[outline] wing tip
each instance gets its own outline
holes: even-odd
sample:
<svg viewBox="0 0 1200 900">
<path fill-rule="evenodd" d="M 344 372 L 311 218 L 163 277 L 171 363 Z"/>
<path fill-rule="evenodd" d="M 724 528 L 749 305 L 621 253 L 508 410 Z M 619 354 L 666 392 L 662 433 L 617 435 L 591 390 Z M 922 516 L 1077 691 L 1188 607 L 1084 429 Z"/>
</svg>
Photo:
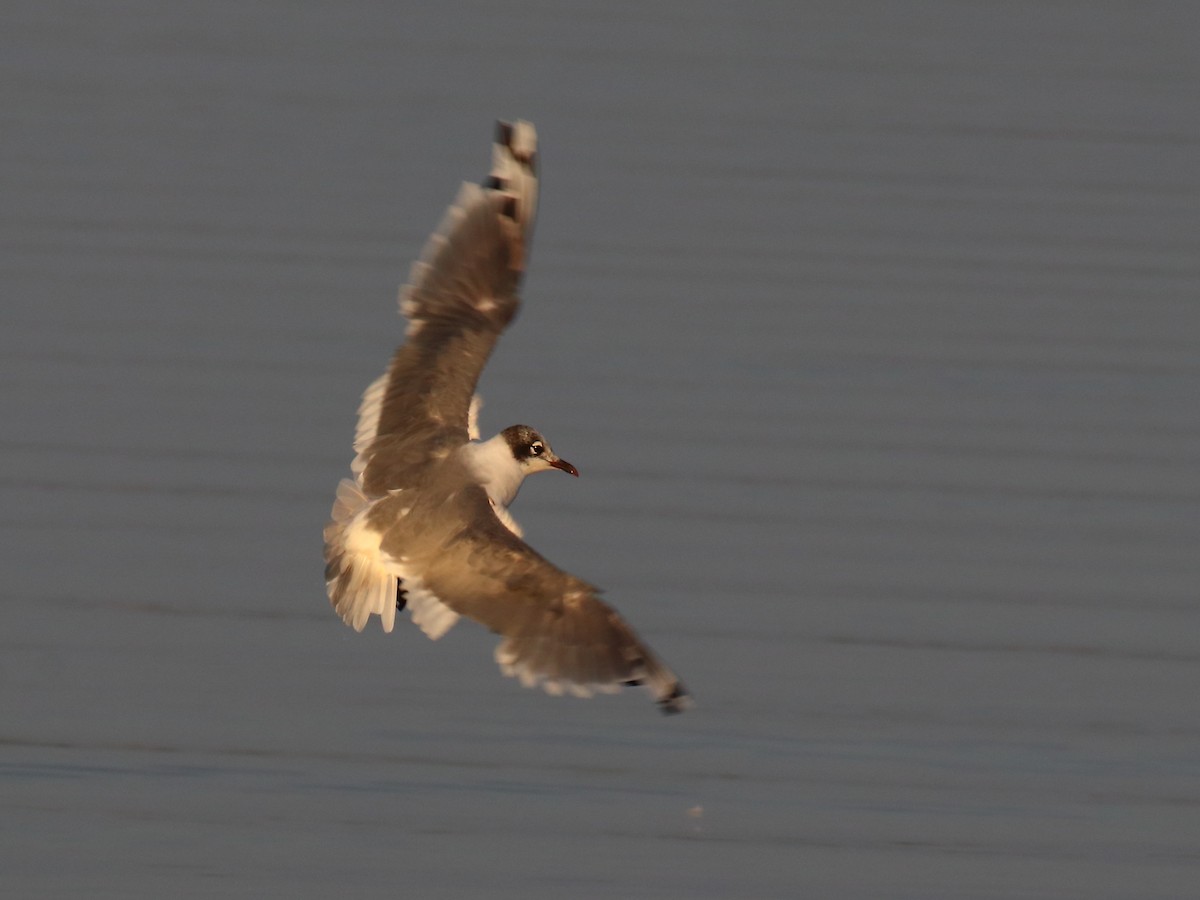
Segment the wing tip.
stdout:
<svg viewBox="0 0 1200 900">
<path fill-rule="evenodd" d="M 531 162 L 535 159 L 537 142 L 536 128 L 529 120 L 518 119 L 512 122 L 501 120 L 496 120 L 495 137 L 494 141 L 498 148 L 502 147 L 515 158 L 523 162 Z"/>
<path fill-rule="evenodd" d="M 399 294 L 400 312 L 410 321 L 405 333 L 411 338 L 419 334 L 426 321 L 417 297 L 436 268 L 441 255 L 450 244 L 460 225 L 485 203 L 494 211 L 497 196 L 502 202 L 498 209 L 507 220 L 506 238 L 511 244 L 509 266 L 519 277 L 525 267 L 538 204 L 537 147 L 536 130 L 532 124 L 521 119 L 512 123 L 498 122 L 496 138 L 493 146 L 491 170 L 481 183 L 464 182 L 411 268 L 408 279 Z"/>
<path fill-rule="evenodd" d="M 682 683 L 676 680 L 666 691 L 656 696 L 656 702 L 662 714 L 667 715 L 673 715 L 681 713 L 694 707 L 694 700 Z"/>
<path fill-rule="evenodd" d="M 527 660 L 523 659 L 507 638 L 497 645 L 494 656 L 503 675 L 516 679 L 525 688 L 540 688 L 546 693 L 553 696 L 569 695 L 588 699 L 596 693 L 618 693 L 622 687 L 644 687 L 650 694 L 663 715 L 679 714 L 694 707 L 694 699 L 683 683 L 657 660 L 653 660 L 647 670 L 626 679 L 616 679 L 609 681 L 577 681 L 569 677 L 558 677 L 537 671 Z"/>
<path fill-rule="evenodd" d="M 523 245 L 527 248 L 536 216 L 538 193 L 536 128 L 529 121 L 517 120 L 511 123 L 498 121 L 492 156 L 492 168 L 482 183 L 483 190 L 502 194 L 506 201 L 502 213 L 521 227 Z"/>
</svg>

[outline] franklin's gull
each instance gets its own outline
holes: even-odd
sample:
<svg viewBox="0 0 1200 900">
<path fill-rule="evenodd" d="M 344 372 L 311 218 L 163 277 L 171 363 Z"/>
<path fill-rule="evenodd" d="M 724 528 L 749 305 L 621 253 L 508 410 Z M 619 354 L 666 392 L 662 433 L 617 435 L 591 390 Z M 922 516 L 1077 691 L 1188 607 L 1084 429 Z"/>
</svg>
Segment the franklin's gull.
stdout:
<svg viewBox="0 0 1200 900">
<path fill-rule="evenodd" d="M 504 673 L 554 694 L 612 692 L 625 685 L 644 685 L 663 712 L 679 712 L 691 703 L 684 686 L 616 611 L 602 601 L 596 588 L 554 566 L 525 543 L 508 510 L 526 476 L 553 468 L 577 476 L 576 468 L 555 454 L 546 438 L 528 425 L 513 425 L 486 441 L 478 441 L 476 383 L 496 342 L 519 308 L 517 289 L 525 267 L 537 204 L 536 137 L 531 123 L 499 124 L 491 172 L 481 185 L 464 184 L 415 266 L 399 303 L 408 323 L 405 342 L 396 350 L 388 370 L 364 391 L 354 443 L 353 479 L 342 479 L 325 533 L 326 588 L 333 607 L 346 623 L 361 632 L 371 615 L 379 615 L 384 631 L 392 631 L 398 609 L 409 609 L 413 621 L 432 639 L 439 638 L 464 615 L 502 636 L 494 656 Z"/>
</svg>

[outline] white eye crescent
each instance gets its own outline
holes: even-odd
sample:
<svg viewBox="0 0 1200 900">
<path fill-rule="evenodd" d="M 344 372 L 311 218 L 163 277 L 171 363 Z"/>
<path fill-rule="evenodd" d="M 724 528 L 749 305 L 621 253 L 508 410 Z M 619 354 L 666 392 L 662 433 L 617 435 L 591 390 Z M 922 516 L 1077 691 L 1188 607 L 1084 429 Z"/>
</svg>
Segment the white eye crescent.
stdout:
<svg viewBox="0 0 1200 900">
<path fill-rule="evenodd" d="M 544 452 L 545 448 L 541 442 L 533 442 L 530 447 L 530 454 L 534 456 L 539 456 Z"/>
</svg>

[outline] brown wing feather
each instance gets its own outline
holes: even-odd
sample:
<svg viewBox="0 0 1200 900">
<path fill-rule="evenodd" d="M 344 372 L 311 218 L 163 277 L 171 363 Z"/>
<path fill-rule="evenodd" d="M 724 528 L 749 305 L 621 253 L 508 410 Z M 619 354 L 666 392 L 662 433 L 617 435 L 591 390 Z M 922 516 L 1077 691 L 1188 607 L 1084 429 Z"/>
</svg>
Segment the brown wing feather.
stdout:
<svg viewBox="0 0 1200 900">
<path fill-rule="evenodd" d="M 518 135 L 531 149 L 497 143 L 493 171 L 483 186 L 465 184 L 415 265 L 401 297 L 401 309 L 410 321 L 406 341 L 394 353 L 380 400 L 374 436 L 364 451 L 363 487 L 370 496 L 407 486 L 416 452 L 428 460 L 430 454 L 466 443 L 470 404 L 479 376 L 498 338 L 520 308 L 517 290 L 523 273 L 536 205 L 532 126 Z M 512 142 L 512 131 L 502 134 L 500 139 Z"/>
<path fill-rule="evenodd" d="M 464 487 L 454 461 L 448 461 L 430 482 L 422 484 L 410 521 L 421 522 L 420 539 L 404 533 L 403 522 L 385 536 L 382 550 L 397 558 L 404 556 L 421 574 L 422 583 L 453 611 L 477 621 L 503 637 L 496 656 L 506 674 L 518 676 L 526 685 L 541 683 L 554 693 L 565 689 L 586 694 L 592 689 L 613 690 L 627 684 L 644 684 L 665 712 L 680 712 L 689 702 L 686 689 L 614 609 L 601 600 L 598 589 L 553 565 L 507 529 L 492 515 L 486 493 L 476 486 Z M 410 551 L 417 546 L 426 548 L 419 557 Z"/>
</svg>

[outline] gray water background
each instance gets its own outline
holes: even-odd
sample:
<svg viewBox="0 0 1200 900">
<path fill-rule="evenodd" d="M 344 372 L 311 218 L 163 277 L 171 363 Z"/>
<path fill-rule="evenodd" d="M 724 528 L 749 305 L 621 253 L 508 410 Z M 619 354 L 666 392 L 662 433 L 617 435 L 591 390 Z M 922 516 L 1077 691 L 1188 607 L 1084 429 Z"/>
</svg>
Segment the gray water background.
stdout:
<svg viewBox="0 0 1200 900">
<path fill-rule="evenodd" d="M 460 897 L 1179 898 L 1200 896 L 1200 63 L 1196 6 L 1182 3 L 925 3 L 8 3 L 0 52 L 0 894 L 6 897 Z M 395 291 L 461 180 L 483 176 L 495 117 L 528 117 L 541 133 L 543 193 L 524 310 L 484 375 L 486 432 L 522 420 L 540 427 L 585 477 L 533 479 L 515 508 L 533 546 L 599 585 L 695 690 L 697 709 L 662 720 L 639 691 L 582 702 L 524 690 L 494 669 L 491 634 L 465 623 L 434 644 L 410 626 L 355 635 L 327 609 L 319 535 L 348 462 L 358 397 L 401 337 Z"/>
</svg>

